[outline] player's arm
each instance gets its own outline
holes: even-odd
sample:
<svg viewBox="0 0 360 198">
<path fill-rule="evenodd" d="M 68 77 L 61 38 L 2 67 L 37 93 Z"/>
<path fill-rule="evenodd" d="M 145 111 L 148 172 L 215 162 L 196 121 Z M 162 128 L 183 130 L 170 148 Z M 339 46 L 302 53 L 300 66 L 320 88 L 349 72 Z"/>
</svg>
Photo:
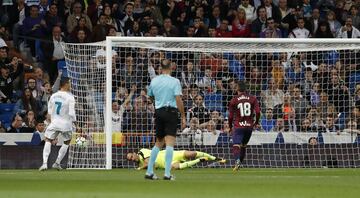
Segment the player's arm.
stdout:
<svg viewBox="0 0 360 198">
<path fill-rule="evenodd" d="M 146 169 L 148 165 L 149 158 L 145 158 L 147 159 L 144 159 L 144 161 L 143 165 L 138 167 L 137 170 L 139 170 Z"/>
<path fill-rule="evenodd" d="M 179 80 L 177 80 L 177 82 L 176 86 L 174 90 L 174 94 L 176 98 L 176 104 L 179 111 L 181 115 L 181 129 L 183 130 L 186 126 L 186 118 L 185 114 L 183 101 L 182 98 L 182 94 L 181 85 Z"/>
<path fill-rule="evenodd" d="M 74 122 L 76 121 L 75 106 L 75 100 L 73 96 L 69 102 L 69 115 L 71 118 L 73 123 Z"/>
<path fill-rule="evenodd" d="M 51 96 L 48 103 L 48 112 L 47 112 L 49 115 L 51 119 L 51 117 L 53 109 L 53 101 Z"/>
<path fill-rule="evenodd" d="M 231 131 L 233 127 L 232 124 L 233 126 L 234 111 L 234 107 L 233 100 L 231 100 L 229 104 L 229 119 L 228 119 L 230 130 Z"/>
</svg>

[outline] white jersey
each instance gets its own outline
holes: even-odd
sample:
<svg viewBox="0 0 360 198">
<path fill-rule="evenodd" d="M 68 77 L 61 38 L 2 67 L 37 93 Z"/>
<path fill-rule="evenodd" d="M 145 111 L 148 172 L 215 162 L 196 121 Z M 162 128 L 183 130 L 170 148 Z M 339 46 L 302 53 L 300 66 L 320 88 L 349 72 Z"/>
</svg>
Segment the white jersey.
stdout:
<svg viewBox="0 0 360 198">
<path fill-rule="evenodd" d="M 123 114 L 125 110 L 125 109 L 122 104 L 120 107 L 120 108 L 117 113 L 112 112 L 112 131 L 115 132 L 121 132 L 121 126 L 123 118 Z"/>
<path fill-rule="evenodd" d="M 50 114 L 51 118 L 51 122 L 48 128 L 53 130 L 60 131 L 72 131 L 72 124 L 75 120 L 76 122 L 75 107 L 75 99 L 73 95 L 71 93 L 63 91 L 58 91 L 50 97 L 50 99 L 48 103 L 48 114 Z"/>
</svg>

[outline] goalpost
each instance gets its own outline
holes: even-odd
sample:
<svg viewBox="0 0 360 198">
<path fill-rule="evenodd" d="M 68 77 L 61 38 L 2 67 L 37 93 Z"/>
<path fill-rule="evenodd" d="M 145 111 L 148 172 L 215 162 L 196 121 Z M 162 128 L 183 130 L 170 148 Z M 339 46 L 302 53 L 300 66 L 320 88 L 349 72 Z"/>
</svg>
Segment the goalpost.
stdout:
<svg viewBox="0 0 360 198">
<path fill-rule="evenodd" d="M 83 44 L 63 44 L 68 74 L 72 81 L 72 91 L 76 99 L 76 110 L 80 131 L 74 135 L 74 139 L 78 136 L 84 136 L 88 142 L 87 147 L 79 147 L 73 142 L 70 147 L 68 168 L 93 168 L 108 169 L 120 167 L 130 168 L 135 165 L 126 161 L 126 152 L 135 152 L 141 148 L 152 148 L 155 139 L 154 134 L 153 105 L 146 95 L 147 87 L 151 79 L 161 72 L 160 61 L 166 58 L 172 62 L 173 76 L 179 78 L 183 87 L 183 98 L 186 108 L 188 129 L 178 132 L 176 149 L 180 149 L 205 151 L 228 160 L 227 164 L 220 166 L 215 163 L 202 163 L 198 167 L 231 167 L 233 163 L 231 155 L 231 135 L 227 126 L 227 103 L 235 92 L 234 87 L 236 80 L 246 80 L 249 85 L 249 91 L 259 99 L 262 112 L 261 126 L 254 131 L 248 146 L 244 167 L 360 167 L 358 124 L 360 127 L 360 116 L 356 107 L 360 104 L 360 93 L 357 94 L 360 82 L 359 62 L 360 54 L 360 39 L 282 39 L 238 38 L 189 38 L 157 37 L 107 37 L 106 42 Z"/>
</svg>

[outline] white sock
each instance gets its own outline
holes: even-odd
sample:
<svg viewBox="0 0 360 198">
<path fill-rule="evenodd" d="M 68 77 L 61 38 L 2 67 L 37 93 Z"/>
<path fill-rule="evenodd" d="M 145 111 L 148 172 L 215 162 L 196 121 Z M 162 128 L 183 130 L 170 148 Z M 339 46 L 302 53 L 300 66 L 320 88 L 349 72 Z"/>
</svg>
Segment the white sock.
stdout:
<svg viewBox="0 0 360 198">
<path fill-rule="evenodd" d="M 63 144 L 60 149 L 58 155 L 57 160 L 56 158 L 56 163 L 59 164 L 60 164 L 63 158 L 67 152 L 69 145 Z"/>
<path fill-rule="evenodd" d="M 47 164 L 48 162 L 48 158 L 51 151 L 51 143 L 46 141 L 44 146 L 43 153 L 43 164 Z"/>
</svg>

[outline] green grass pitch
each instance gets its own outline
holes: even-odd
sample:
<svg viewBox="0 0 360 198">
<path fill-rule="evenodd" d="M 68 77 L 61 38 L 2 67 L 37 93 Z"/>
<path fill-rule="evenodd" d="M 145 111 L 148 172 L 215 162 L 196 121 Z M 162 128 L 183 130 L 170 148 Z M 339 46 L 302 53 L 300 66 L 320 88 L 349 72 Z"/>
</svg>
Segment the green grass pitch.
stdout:
<svg viewBox="0 0 360 198">
<path fill-rule="evenodd" d="M 0 170 L 0 197 L 5 198 L 30 197 L 65 198 L 71 197 L 78 198 L 98 198 L 107 197 L 130 198 L 160 198 L 164 197 L 169 198 L 199 198 L 203 197 L 210 198 L 246 197 L 257 198 L 283 198 L 299 197 L 320 198 L 356 198 L 360 197 L 360 169 L 242 169 L 235 173 L 230 169 L 198 169 L 194 168 L 180 171 L 173 171 L 176 177 L 176 181 L 149 181 L 143 179 L 145 172 L 127 169 L 101 170 L 69 170 L 61 171 L 51 170 L 44 172 L 40 172 L 36 170 Z M 163 171 L 156 171 L 158 176 L 162 176 Z"/>
</svg>

